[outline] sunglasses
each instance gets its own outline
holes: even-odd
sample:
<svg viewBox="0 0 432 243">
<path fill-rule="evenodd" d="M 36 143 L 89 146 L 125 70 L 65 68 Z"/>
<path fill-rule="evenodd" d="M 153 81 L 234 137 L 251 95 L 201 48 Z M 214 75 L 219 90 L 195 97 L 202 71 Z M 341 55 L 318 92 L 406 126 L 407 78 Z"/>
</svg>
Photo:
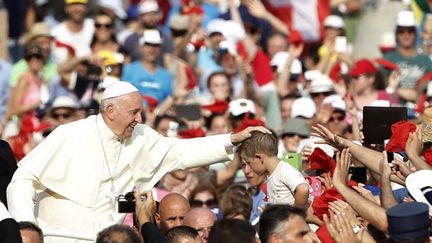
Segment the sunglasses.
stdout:
<svg viewBox="0 0 432 243">
<path fill-rule="evenodd" d="M 304 136 L 296 133 L 286 133 L 282 135 L 283 139 L 285 137 L 293 138 L 291 137 L 299 136 L 301 139 L 305 139 L 309 137 L 308 136 Z"/>
<path fill-rule="evenodd" d="M 196 207 L 203 207 L 204 205 L 208 207 L 210 207 L 216 204 L 216 201 L 214 199 L 210 199 L 205 201 L 197 200 L 192 200 L 191 205 L 191 206 Z"/>
<path fill-rule="evenodd" d="M 398 34 L 408 33 L 411 34 L 416 32 L 416 29 L 414 28 L 409 27 L 407 28 L 398 28 L 397 31 Z"/>
<path fill-rule="evenodd" d="M 333 122 L 337 120 L 338 122 L 339 120 L 339 122 L 344 120 L 346 118 L 343 116 L 338 116 L 334 117 L 332 116 L 329 120 L 329 122 Z"/>
<path fill-rule="evenodd" d="M 95 23 L 95 28 L 101 28 L 103 27 L 109 29 L 113 28 L 114 25 L 112 23 L 108 24 Z"/>
<path fill-rule="evenodd" d="M 66 119 L 70 118 L 72 114 L 70 113 L 55 113 L 51 116 L 55 119 L 57 119 L 61 117 L 64 119 Z"/>
<path fill-rule="evenodd" d="M 320 95 L 327 96 L 328 96 L 332 94 L 331 92 L 322 92 L 318 93 L 312 93 L 310 94 L 312 98 L 322 96 Z"/>
</svg>

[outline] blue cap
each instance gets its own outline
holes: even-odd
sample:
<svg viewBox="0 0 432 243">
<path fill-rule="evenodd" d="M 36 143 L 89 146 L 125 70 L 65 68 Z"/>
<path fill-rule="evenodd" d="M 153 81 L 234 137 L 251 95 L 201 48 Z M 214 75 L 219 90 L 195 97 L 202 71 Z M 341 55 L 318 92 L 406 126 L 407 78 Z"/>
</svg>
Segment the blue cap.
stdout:
<svg viewBox="0 0 432 243">
<path fill-rule="evenodd" d="M 418 238 L 427 237 L 429 236 L 429 228 L 430 224 L 429 217 L 429 207 L 425 203 L 413 202 L 408 203 L 403 203 L 396 205 L 392 207 L 387 210 L 388 229 L 390 236 L 393 240 L 401 240 Z"/>
</svg>

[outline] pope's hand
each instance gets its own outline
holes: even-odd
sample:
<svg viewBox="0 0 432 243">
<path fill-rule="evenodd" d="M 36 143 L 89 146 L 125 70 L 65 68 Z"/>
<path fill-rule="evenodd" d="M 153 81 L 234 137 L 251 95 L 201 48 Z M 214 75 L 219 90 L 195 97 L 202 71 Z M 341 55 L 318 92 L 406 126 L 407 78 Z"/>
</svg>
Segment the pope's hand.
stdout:
<svg viewBox="0 0 432 243">
<path fill-rule="evenodd" d="M 257 131 L 264 133 L 271 134 L 271 131 L 264 127 L 260 126 L 255 126 L 251 127 L 248 127 L 240 132 L 231 134 L 231 143 L 234 145 L 236 145 L 251 137 L 252 133 L 252 132 Z"/>
</svg>

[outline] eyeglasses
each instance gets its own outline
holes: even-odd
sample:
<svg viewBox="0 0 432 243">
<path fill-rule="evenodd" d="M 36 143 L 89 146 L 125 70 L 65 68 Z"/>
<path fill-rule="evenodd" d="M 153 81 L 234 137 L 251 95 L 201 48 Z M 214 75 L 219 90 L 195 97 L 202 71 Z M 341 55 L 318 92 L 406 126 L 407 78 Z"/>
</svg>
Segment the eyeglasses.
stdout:
<svg viewBox="0 0 432 243">
<path fill-rule="evenodd" d="M 101 28 L 103 27 L 109 29 L 113 28 L 114 25 L 112 23 L 108 24 L 95 23 L 95 28 Z"/>
<path fill-rule="evenodd" d="M 204 205 L 208 207 L 210 207 L 216 204 L 216 201 L 214 199 L 210 199 L 205 201 L 197 200 L 192 200 L 191 205 L 191 206 L 196 207 L 203 207 Z"/>
<path fill-rule="evenodd" d="M 55 119 L 59 119 L 61 116 L 63 119 L 67 119 L 71 117 L 73 115 L 70 113 L 55 113 L 51 116 Z"/>
<path fill-rule="evenodd" d="M 344 120 L 346 118 L 343 116 L 332 116 L 329 120 L 329 122 L 333 122 L 337 120 L 338 122 L 339 120 L 339 122 Z"/>
</svg>

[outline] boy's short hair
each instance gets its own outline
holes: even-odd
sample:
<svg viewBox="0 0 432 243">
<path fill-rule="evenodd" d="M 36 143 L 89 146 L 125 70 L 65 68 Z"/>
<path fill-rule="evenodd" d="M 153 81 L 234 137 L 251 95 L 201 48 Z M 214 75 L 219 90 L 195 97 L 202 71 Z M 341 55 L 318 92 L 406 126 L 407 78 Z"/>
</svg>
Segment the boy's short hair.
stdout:
<svg viewBox="0 0 432 243">
<path fill-rule="evenodd" d="M 268 156 L 277 156 L 278 150 L 278 138 L 274 133 L 270 134 L 264 133 L 257 131 L 253 131 L 251 137 L 242 142 L 237 151 L 240 156 L 253 157 L 258 153 L 262 153 Z"/>
</svg>

